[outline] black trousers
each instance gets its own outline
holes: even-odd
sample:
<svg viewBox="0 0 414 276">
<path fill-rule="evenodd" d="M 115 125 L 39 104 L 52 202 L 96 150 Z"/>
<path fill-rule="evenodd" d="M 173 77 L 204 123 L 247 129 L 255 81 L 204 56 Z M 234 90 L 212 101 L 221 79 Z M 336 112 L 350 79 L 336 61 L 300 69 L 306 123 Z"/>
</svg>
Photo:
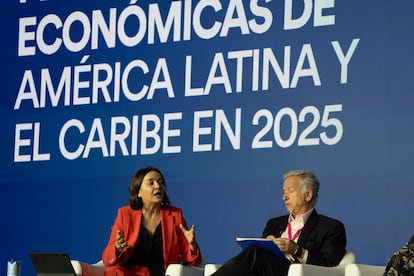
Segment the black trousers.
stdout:
<svg viewBox="0 0 414 276">
<path fill-rule="evenodd" d="M 259 247 L 253 246 L 244 250 L 239 254 L 228 261 L 224 264 L 212 275 L 215 276 L 286 276 L 288 272 L 289 267 L 291 263 L 289 260 L 280 258 L 270 253 Z"/>
</svg>

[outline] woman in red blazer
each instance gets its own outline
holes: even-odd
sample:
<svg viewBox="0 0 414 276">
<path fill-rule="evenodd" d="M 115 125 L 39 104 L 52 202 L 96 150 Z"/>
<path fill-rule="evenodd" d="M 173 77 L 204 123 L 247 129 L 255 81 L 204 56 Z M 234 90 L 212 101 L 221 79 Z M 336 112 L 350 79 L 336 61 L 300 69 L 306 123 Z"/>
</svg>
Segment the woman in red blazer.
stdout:
<svg viewBox="0 0 414 276">
<path fill-rule="evenodd" d="M 112 275 L 163 276 L 168 265 L 174 263 L 179 263 L 183 262 L 193 266 L 199 265 L 201 258 L 201 254 L 196 242 L 194 225 L 188 230 L 187 225 L 180 208 L 170 206 L 170 201 L 167 194 L 163 175 L 157 168 L 147 167 L 138 171 L 133 178 L 129 187 L 129 205 L 119 208 L 111 233 L 110 239 L 102 255 L 103 261 L 106 266 L 105 275 Z"/>
</svg>

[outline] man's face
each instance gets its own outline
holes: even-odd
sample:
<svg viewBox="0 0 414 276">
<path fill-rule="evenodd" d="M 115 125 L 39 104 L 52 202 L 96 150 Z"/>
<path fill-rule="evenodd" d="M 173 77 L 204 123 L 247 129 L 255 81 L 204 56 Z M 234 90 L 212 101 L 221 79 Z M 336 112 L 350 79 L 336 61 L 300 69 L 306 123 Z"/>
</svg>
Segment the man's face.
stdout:
<svg viewBox="0 0 414 276">
<path fill-rule="evenodd" d="M 283 196 L 282 198 L 285 203 L 286 208 L 288 212 L 295 216 L 302 214 L 310 210 L 312 207 L 310 202 L 312 198 L 312 191 L 308 190 L 303 193 L 300 183 L 300 176 L 290 176 L 285 179 L 283 186 Z"/>
</svg>

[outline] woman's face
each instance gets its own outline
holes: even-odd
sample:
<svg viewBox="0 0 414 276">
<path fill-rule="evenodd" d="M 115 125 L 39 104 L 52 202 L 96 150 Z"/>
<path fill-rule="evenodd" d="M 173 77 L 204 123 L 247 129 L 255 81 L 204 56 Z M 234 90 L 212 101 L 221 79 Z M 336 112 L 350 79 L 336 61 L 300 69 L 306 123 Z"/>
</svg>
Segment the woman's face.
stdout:
<svg viewBox="0 0 414 276">
<path fill-rule="evenodd" d="M 149 171 L 144 177 L 140 189 L 137 196 L 142 198 L 143 205 L 154 204 L 161 204 L 164 198 L 165 186 L 164 181 L 161 175 L 156 171 Z"/>
</svg>

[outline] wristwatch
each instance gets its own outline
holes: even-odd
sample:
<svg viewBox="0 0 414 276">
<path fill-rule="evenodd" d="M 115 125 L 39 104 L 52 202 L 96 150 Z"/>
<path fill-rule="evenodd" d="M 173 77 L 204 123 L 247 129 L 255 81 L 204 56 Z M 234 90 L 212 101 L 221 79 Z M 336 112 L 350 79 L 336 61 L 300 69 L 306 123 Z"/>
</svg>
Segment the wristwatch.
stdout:
<svg viewBox="0 0 414 276">
<path fill-rule="evenodd" d="M 298 246 L 298 249 L 293 253 L 293 257 L 296 259 L 299 259 L 297 258 L 301 257 L 302 253 L 302 247 Z"/>
</svg>

